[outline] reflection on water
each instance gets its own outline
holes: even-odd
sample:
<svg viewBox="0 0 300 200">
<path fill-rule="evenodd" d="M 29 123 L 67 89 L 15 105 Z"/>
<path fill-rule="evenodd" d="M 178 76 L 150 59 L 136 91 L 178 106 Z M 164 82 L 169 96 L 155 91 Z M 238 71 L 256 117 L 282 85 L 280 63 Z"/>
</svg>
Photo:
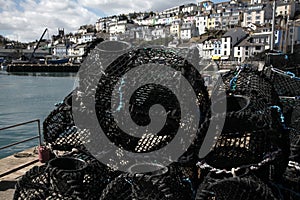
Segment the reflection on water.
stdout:
<svg viewBox="0 0 300 200">
<path fill-rule="evenodd" d="M 8 73 L 4 71 L 0 71 L 0 127 L 10 126 L 14 124 L 32 120 L 33 119 L 40 119 L 41 123 L 55 107 L 54 105 L 59 102 L 73 90 L 75 83 L 76 73 Z M 37 135 L 37 124 L 32 124 L 4 131 L 0 131 L 0 147 L 26 138 L 32 137 Z M 0 158 L 1 158 L 24 149 L 38 144 L 38 140 L 34 140 L 5 150 L 0 150 Z"/>
</svg>

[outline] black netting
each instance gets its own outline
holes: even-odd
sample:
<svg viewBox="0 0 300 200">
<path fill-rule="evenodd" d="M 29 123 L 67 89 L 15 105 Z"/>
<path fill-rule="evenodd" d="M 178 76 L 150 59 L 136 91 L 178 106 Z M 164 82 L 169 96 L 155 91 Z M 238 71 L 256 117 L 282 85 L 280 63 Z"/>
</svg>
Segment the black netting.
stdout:
<svg viewBox="0 0 300 200">
<path fill-rule="evenodd" d="M 247 69 L 245 69 L 239 73 L 235 70 L 236 71 L 231 71 L 223 75 L 222 78 L 224 83 L 225 89 L 227 93 L 232 93 L 236 95 L 242 95 L 246 96 L 252 100 L 263 101 L 267 103 L 260 106 L 264 107 L 257 107 L 253 108 L 253 111 L 260 109 L 265 109 L 265 108 L 266 104 L 274 105 L 279 105 L 279 98 L 276 92 L 272 82 L 264 75 L 260 72 Z M 256 105 L 259 106 L 257 103 L 256 101 Z M 236 80 L 233 79 L 236 77 Z"/>
<path fill-rule="evenodd" d="M 84 143 L 84 139 L 87 135 L 87 133 L 83 131 L 78 131 L 78 129 L 75 125 L 74 120 L 72 114 L 72 93 L 66 97 L 63 102 L 59 104 L 57 108 L 50 113 L 43 123 L 43 130 L 44 140 L 46 144 L 51 146 L 51 149 L 56 150 L 66 150 L 70 151 L 73 148 L 81 147 Z"/>
<path fill-rule="evenodd" d="M 157 174 L 146 173 L 148 174 L 123 174 L 118 177 L 109 184 L 103 192 L 100 199 L 103 200 L 131 199 L 142 200 L 146 199 L 153 200 L 163 199 L 167 200 L 172 199 L 176 200 L 187 199 L 193 199 L 195 194 L 194 182 L 194 178 L 195 174 L 191 168 L 183 167 L 176 164 L 170 165 L 167 171 L 162 171 Z"/>
<path fill-rule="evenodd" d="M 112 170 L 105 166 L 90 155 L 83 153 L 79 153 L 72 156 L 56 158 L 50 161 L 50 164 L 39 167 L 35 167 L 28 171 L 16 184 L 16 190 L 14 195 L 14 199 L 87 199 L 99 199 L 102 191 L 111 180 L 121 173 L 113 170 Z"/>
<path fill-rule="evenodd" d="M 211 199 L 226 200 L 230 199 L 233 200 L 246 200 L 251 199 L 272 200 L 276 199 L 272 191 L 265 183 L 254 177 L 236 177 L 221 179 L 214 179 L 210 177 L 207 177 L 198 188 L 197 193 L 196 200 L 207 200 Z"/>
<path fill-rule="evenodd" d="M 176 71 L 174 75 L 178 72 L 182 74 L 189 82 L 197 96 L 199 109 L 201 112 L 199 126 L 204 120 L 204 118 L 209 108 L 209 103 L 208 94 L 202 78 L 195 68 L 182 57 L 175 53 L 169 50 L 161 48 L 147 48 L 131 51 L 121 56 L 112 63 L 105 71 L 106 76 L 100 79 L 95 96 L 96 100 L 96 110 L 99 123 L 108 138 L 115 144 L 127 150 L 135 152 L 147 152 L 159 149 L 167 143 L 170 142 L 175 135 L 180 125 L 181 113 L 179 103 L 174 94 L 165 87 L 155 84 L 151 84 L 145 85 L 137 89 L 130 99 L 129 108 L 131 117 L 137 125 L 146 125 L 150 123 L 149 112 L 150 107 L 156 104 L 162 105 L 168 114 L 165 125 L 156 135 L 161 137 L 156 137 L 146 136 L 142 138 L 133 137 L 124 133 L 116 124 L 112 115 L 111 104 L 112 91 L 114 86 L 125 73 L 134 68 L 143 64 L 152 63 L 162 67 L 169 67 Z M 135 79 L 149 79 L 156 83 L 163 82 L 157 77 L 151 77 L 151 74 L 141 74 Z M 134 85 L 135 80 L 128 80 L 127 84 Z M 192 115 L 190 120 L 193 121 Z M 122 134 L 122 138 L 118 137 Z"/>
<path fill-rule="evenodd" d="M 292 74 L 288 75 L 286 71 L 280 71 L 274 68 L 270 67 L 266 67 L 264 70 L 264 74 L 271 80 L 277 93 L 282 96 L 299 96 L 300 94 L 300 80 L 295 78 L 291 78 L 294 76 Z M 278 71 L 282 73 L 278 73 L 275 71 Z"/>
<path fill-rule="evenodd" d="M 174 77 L 180 74 L 188 81 L 198 100 L 197 105 L 200 111 L 200 119 L 197 123 L 197 135 L 190 138 L 191 144 L 185 146 L 185 153 L 179 158 L 178 163 L 173 163 L 161 174 L 123 173 L 113 170 L 102 164 L 92 156 L 86 153 L 73 153 L 50 161 L 48 166 L 36 167 L 29 171 L 18 181 L 14 198 L 19 199 L 100 199 L 106 200 L 127 199 L 202 199 L 275 199 L 282 196 L 292 199 L 299 198 L 299 132 L 299 107 L 297 98 L 279 98 L 279 95 L 298 96 L 300 89 L 298 80 L 276 73 L 267 67 L 262 73 L 245 67 L 230 72 L 222 76 L 225 88 L 216 87 L 212 94 L 220 101 L 227 100 L 227 112 L 222 114 L 214 104 L 210 113 L 210 99 L 202 77 L 189 60 L 193 60 L 183 51 L 158 47 L 137 49 L 131 49 L 124 43 L 112 42 L 94 49 L 101 52 L 101 56 L 91 65 L 86 65 L 86 70 L 79 73 L 85 78 L 80 80 L 79 87 L 73 92 L 74 98 L 70 95 L 44 120 L 44 140 L 53 149 L 69 151 L 73 148 L 83 149 L 85 138 L 99 131 L 94 128 L 81 129 L 75 125 L 71 109 L 86 116 L 85 120 L 89 121 L 91 117 L 96 116 L 101 127 L 111 142 L 125 150 L 137 153 L 141 156 L 145 153 L 158 150 L 170 143 L 180 126 L 195 122 L 195 116 L 190 116 L 188 121 L 181 123 L 181 112 L 178 100 L 170 89 L 157 83 L 163 82 L 163 77 L 155 76 L 150 73 L 140 73 L 131 80 L 127 80 L 124 84 L 134 85 L 136 81 L 145 79 L 153 81 L 136 89 L 130 97 L 128 108 L 131 119 L 139 126 L 147 126 L 151 121 L 149 110 L 155 104 L 161 104 L 166 112 L 166 121 L 162 129 L 156 134 L 147 132 L 139 138 L 123 132 L 114 119 L 114 112 L 118 109 L 112 105 L 112 93 L 116 86 L 128 72 L 142 65 L 151 69 L 155 73 L 156 67 L 171 68 L 174 72 Z M 200 148 L 212 121 L 220 122 L 225 119 L 224 127 L 215 127 L 215 142 L 210 152 L 196 165 Z M 121 45 L 123 50 L 117 52 L 109 51 Z M 94 70 L 93 64 L 104 70 Z M 92 103 L 94 109 L 90 110 L 87 104 Z M 184 93 L 178 83 L 178 91 Z M 165 84 L 173 84 L 171 80 Z M 292 165 L 287 166 L 289 160 Z M 121 101 L 119 106 L 124 106 Z M 222 97 L 223 91 L 226 95 Z M 281 191 L 280 186 L 285 189 Z"/>
<path fill-rule="evenodd" d="M 275 161 L 271 164 L 265 170 L 261 171 L 259 176 L 269 178 L 270 173 L 276 177 L 280 177 L 284 171 L 287 164 L 290 151 L 289 134 L 282 119 L 279 98 L 272 85 L 265 77 L 258 72 L 245 69 L 242 71 L 232 71 L 224 75 L 223 79 L 225 86 L 227 105 L 227 114 L 223 115 L 215 116 L 210 120 L 216 120 L 221 117 L 225 117 L 225 121 L 224 126 L 219 128 L 220 136 L 216 138 L 215 144 L 212 151 L 203 159 L 210 165 L 216 168 L 229 170 L 233 168 L 256 164 L 266 159 L 267 155 L 279 150 L 281 153 L 277 155 Z M 271 173 L 268 168 L 272 166 L 274 169 Z M 213 103 L 212 111 L 215 111 Z"/>
</svg>

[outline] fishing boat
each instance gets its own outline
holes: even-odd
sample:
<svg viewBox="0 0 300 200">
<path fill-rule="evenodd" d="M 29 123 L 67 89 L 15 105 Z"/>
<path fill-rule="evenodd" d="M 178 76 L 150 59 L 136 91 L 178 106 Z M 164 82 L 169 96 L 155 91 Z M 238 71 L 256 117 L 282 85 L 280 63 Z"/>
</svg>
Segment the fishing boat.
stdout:
<svg viewBox="0 0 300 200">
<path fill-rule="evenodd" d="M 47 63 L 50 64 L 61 64 L 68 63 L 69 62 L 69 58 L 62 58 L 60 59 L 53 59 L 47 60 Z"/>
</svg>

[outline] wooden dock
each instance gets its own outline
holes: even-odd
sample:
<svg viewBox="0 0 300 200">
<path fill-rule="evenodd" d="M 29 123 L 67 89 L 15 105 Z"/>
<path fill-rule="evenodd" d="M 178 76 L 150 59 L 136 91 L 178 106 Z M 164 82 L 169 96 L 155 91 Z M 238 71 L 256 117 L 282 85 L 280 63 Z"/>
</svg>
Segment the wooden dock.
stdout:
<svg viewBox="0 0 300 200">
<path fill-rule="evenodd" d="M 18 179 L 34 166 L 37 165 L 44 165 L 38 161 L 38 155 L 35 147 L 33 147 L 22 152 L 0 159 L 0 199 L 13 199 L 13 197 L 15 189 L 15 185 Z"/>
</svg>

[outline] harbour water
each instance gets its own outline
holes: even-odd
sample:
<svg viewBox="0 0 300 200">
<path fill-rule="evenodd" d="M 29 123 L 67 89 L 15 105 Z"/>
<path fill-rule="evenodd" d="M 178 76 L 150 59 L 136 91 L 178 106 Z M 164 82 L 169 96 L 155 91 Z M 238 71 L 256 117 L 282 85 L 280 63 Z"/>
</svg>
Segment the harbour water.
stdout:
<svg viewBox="0 0 300 200">
<path fill-rule="evenodd" d="M 0 127 L 3 127 L 35 119 L 41 119 L 41 129 L 42 127 L 42 123 L 51 111 L 55 108 L 55 104 L 61 101 L 71 92 L 74 87 L 76 78 L 76 73 L 31 73 L 27 74 L 23 73 L 8 73 L 4 71 L 0 71 Z M 35 124 L 27 125 L 7 130 L 0 131 L 0 147 L 27 138 L 38 135 L 36 122 Z M 3 150 L 0 150 L 0 158 L 7 156 L 27 148 L 38 145 L 38 139 Z"/>
</svg>

